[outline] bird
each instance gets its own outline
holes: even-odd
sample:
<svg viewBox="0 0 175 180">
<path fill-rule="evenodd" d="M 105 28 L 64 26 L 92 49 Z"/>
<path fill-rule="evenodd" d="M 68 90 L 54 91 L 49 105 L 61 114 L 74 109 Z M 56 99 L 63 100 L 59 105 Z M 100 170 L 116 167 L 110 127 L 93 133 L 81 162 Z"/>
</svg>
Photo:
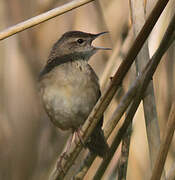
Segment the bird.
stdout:
<svg viewBox="0 0 175 180">
<path fill-rule="evenodd" d="M 103 32 L 96 34 L 88 33 L 80 31 L 68 31 L 61 36 L 53 46 L 48 57 L 46 64 L 42 70 L 39 75 L 39 80 L 40 94 L 43 104 L 44 108 L 53 124 L 62 130 L 72 130 L 71 142 L 74 135 L 77 134 L 81 141 L 81 127 L 87 118 L 96 103 L 101 95 L 100 87 L 97 76 L 95 72 L 88 62 L 92 55 L 94 55 L 97 51 L 102 50 L 110 50 L 111 48 L 100 47 L 96 47 L 92 45 L 93 40 L 108 32 Z M 92 153 L 103 158 L 105 157 L 108 151 L 109 147 L 106 140 L 105 141 L 104 133 L 102 129 L 103 121 L 103 117 L 102 117 L 90 136 L 85 145 L 90 151 Z M 71 143 L 69 143 L 68 150 Z"/>
</svg>

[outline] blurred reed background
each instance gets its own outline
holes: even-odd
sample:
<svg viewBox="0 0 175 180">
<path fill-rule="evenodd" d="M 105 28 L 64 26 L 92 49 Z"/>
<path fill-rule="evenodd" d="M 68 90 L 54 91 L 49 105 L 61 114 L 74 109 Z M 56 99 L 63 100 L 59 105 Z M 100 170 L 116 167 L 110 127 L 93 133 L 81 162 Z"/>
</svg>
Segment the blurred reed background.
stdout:
<svg viewBox="0 0 175 180">
<path fill-rule="evenodd" d="M 114 52 L 101 52 L 95 55 L 91 58 L 90 63 L 97 73 L 99 77 L 101 85 L 103 91 L 110 82 L 110 78 L 116 70 L 134 40 L 133 27 L 131 19 L 131 11 L 128 1 L 118 0 L 97 0 L 27 30 L 1 41 L 0 46 L 0 129 L 0 179 L 5 180 L 47 180 L 55 162 L 55 158 L 60 154 L 66 142 L 69 132 L 63 132 L 53 126 L 43 109 L 38 95 L 37 78 L 40 71 L 47 59 L 50 50 L 53 44 L 64 32 L 72 30 L 77 30 L 94 33 L 105 31 L 109 31 L 109 34 L 100 38 L 94 43 L 107 47 L 112 47 Z M 153 81 L 157 112 L 160 131 L 160 137 L 162 137 L 168 117 L 171 105 L 174 97 L 175 86 L 174 71 L 175 47 L 173 44 L 166 53 L 154 76 Z M 143 108 L 141 103 L 133 121 L 127 175 L 127 180 L 146 180 L 150 178 L 151 171 Z M 40 14 L 53 8 L 65 4 L 71 0 L 22 0 L 0 0 L 0 30 Z M 148 41 L 149 57 L 153 54 L 158 46 L 160 41 L 173 14 L 175 7 L 175 1 L 171 0 L 156 26 Z M 125 93 L 134 77 L 135 64 L 132 69 L 127 75 L 123 83 L 121 90 L 111 104 L 105 114 L 105 123 L 112 113 L 116 108 L 121 96 Z M 116 179 L 117 162 L 120 155 L 120 147 L 116 153 L 103 179 Z M 175 138 L 171 145 L 165 167 L 168 172 L 175 160 Z M 156 1 L 147 0 L 145 3 L 145 16 L 146 18 L 154 6 Z M 84 179 L 91 179 L 99 163 L 95 163 Z M 111 68 L 109 60 L 111 56 L 114 56 Z M 77 170 L 78 159 L 73 167 Z M 70 179 L 71 171 L 66 179 Z M 137 11 L 136 17 L 141 16 Z M 107 67 L 109 69 L 106 73 Z"/>
</svg>

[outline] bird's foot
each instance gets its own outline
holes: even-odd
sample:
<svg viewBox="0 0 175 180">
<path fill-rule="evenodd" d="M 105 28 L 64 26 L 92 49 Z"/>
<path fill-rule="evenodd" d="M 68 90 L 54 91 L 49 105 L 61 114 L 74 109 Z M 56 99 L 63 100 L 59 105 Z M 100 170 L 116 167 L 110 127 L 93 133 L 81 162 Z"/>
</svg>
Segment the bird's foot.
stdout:
<svg viewBox="0 0 175 180">
<path fill-rule="evenodd" d="M 82 132 L 81 128 L 79 128 L 74 132 L 75 138 L 75 143 L 77 141 L 77 137 L 78 138 L 83 146 L 85 146 L 85 145 L 84 141 L 82 137 L 83 131 Z"/>
<path fill-rule="evenodd" d="M 59 171 L 65 174 L 64 167 L 63 169 L 62 162 L 64 158 L 66 160 L 68 157 L 66 153 L 67 152 L 63 152 L 59 157 L 57 161 L 57 165 L 56 166 L 58 171 Z"/>
</svg>

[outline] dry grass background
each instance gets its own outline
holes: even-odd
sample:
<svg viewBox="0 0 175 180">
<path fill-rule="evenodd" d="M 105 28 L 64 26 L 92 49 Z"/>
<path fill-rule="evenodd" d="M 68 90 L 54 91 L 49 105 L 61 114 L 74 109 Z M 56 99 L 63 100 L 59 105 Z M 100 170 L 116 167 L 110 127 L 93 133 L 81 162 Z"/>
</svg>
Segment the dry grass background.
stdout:
<svg viewBox="0 0 175 180">
<path fill-rule="evenodd" d="M 132 31 L 130 20 L 130 10 L 128 1 L 116 0 L 102 0 L 93 2 L 43 23 L 32 28 L 1 41 L 0 46 L 0 127 L 0 179 L 5 180 L 42 180 L 47 179 L 55 162 L 55 157 L 57 157 L 63 148 L 69 133 L 61 131 L 55 128 L 49 120 L 43 109 L 39 99 L 37 88 L 37 77 L 39 72 L 46 62 L 49 51 L 53 44 L 65 31 L 78 30 L 94 33 L 105 31 L 109 31 L 109 33 L 94 43 L 108 47 L 112 47 L 116 52 L 123 48 L 123 54 L 120 54 L 107 77 L 106 83 L 102 84 L 104 89 L 106 85 L 110 82 L 109 78 L 117 68 L 121 62 L 132 42 L 134 38 L 132 32 L 129 42 L 123 47 L 123 41 L 126 37 L 126 31 Z M 168 117 L 170 109 L 174 96 L 175 87 L 174 70 L 175 47 L 173 44 L 166 53 L 153 78 L 156 106 L 160 131 L 160 137 L 162 137 Z M 145 180 L 149 179 L 151 172 L 143 108 L 141 104 L 134 118 L 130 147 L 127 176 L 127 180 Z M 58 1 L 54 0 L 22 0 L 0 0 L 0 29 L 2 30 L 9 26 L 20 22 L 53 8 L 69 2 L 68 0 L 62 0 Z M 174 12 L 174 7 L 175 1 L 171 0 L 148 41 L 150 56 L 156 50 L 170 20 Z M 100 52 L 91 58 L 90 63 L 97 73 L 100 79 L 102 78 L 106 67 L 108 66 L 108 60 L 112 52 Z M 132 71 L 130 71 L 124 81 L 122 91 L 109 107 L 105 115 L 106 121 L 111 115 L 111 114 L 116 107 L 122 93 L 126 91 L 133 80 Z M 113 172 L 115 176 L 115 167 L 120 154 L 120 147 L 114 157 L 103 179 L 116 179 L 109 175 Z M 173 139 L 166 163 L 165 168 L 168 172 L 175 160 L 175 140 Z M 93 167 L 84 179 L 91 179 L 98 162 Z M 149 14 L 154 5 L 148 0 L 147 1 L 149 8 L 145 11 Z M 78 162 L 74 168 L 77 167 Z"/>
</svg>

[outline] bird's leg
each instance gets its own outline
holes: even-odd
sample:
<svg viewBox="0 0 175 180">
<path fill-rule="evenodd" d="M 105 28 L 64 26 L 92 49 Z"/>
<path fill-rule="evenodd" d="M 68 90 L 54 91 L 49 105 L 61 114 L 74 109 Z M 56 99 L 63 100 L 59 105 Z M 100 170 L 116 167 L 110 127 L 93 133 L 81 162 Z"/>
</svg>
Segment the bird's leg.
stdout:
<svg viewBox="0 0 175 180">
<path fill-rule="evenodd" d="M 75 139 L 75 143 L 76 141 L 77 137 L 84 146 L 85 146 L 85 144 L 82 138 L 81 133 L 83 133 L 81 129 L 82 128 L 77 128 L 79 129 L 74 130 L 76 129 L 73 129 L 70 137 L 69 138 L 68 142 L 67 142 L 63 152 L 60 156 L 57 161 L 57 169 L 63 172 L 64 174 L 64 169 L 62 167 L 62 160 L 67 158 L 67 152 L 70 148 L 72 144 L 72 143 Z"/>
<path fill-rule="evenodd" d="M 66 155 L 64 151 L 59 157 L 57 161 L 56 167 L 58 171 L 63 172 L 65 175 L 65 172 L 62 166 L 62 161 L 65 157 Z"/>
<path fill-rule="evenodd" d="M 72 132 L 71 135 L 68 140 L 68 142 L 67 142 L 63 152 L 63 154 L 66 154 L 68 150 L 69 150 L 74 139 L 74 134 Z"/>
<path fill-rule="evenodd" d="M 78 129 L 77 128 L 75 132 L 74 130 L 75 138 L 76 141 L 77 137 L 84 146 L 85 146 L 84 139 L 83 141 L 81 133 L 83 133 L 80 127 Z"/>
<path fill-rule="evenodd" d="M 72 132 L 71 135 L 68 140 L 68 142 L 67 142 L 62 154 L 60 155 L 57 161 L 57 169 L 63 172 L 64 174 L 64 171 L 62 167 L 62 160 L 67 158 L 67 152 L 70 148 L 74 138 L 74 134 Z"/>
</svg>

